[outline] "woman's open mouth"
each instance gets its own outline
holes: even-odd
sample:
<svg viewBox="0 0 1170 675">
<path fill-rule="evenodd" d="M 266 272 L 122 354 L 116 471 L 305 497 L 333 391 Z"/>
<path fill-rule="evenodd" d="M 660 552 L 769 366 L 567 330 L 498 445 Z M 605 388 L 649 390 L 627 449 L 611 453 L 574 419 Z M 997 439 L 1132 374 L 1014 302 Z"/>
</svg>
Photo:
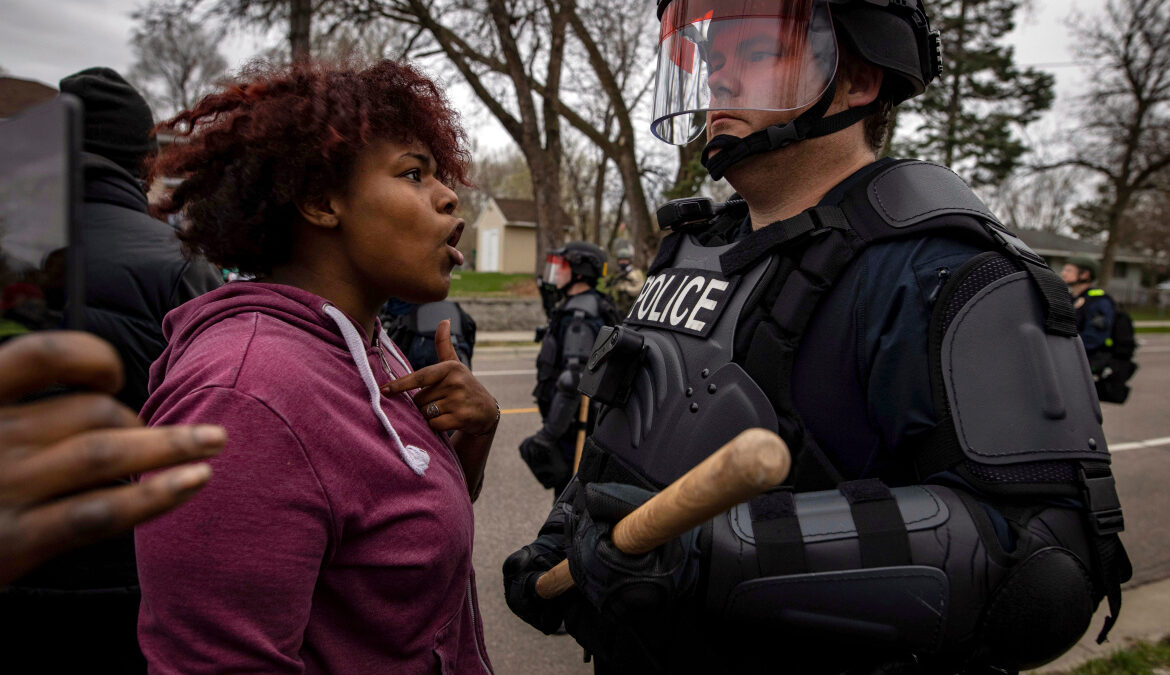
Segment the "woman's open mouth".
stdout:
<svg viewBox="0 0 1170 675">
<path fill-rule="evenodd" d="M 460 239 L 465 228 L 465 222 L 460 220 L 454 230 L 445 242 L 448 247 L 448 252 L 454 262 L 455 265 L 462 265 L 464 261 L 463 253 L 459 251 L 456 247 Z"/>
</svg>

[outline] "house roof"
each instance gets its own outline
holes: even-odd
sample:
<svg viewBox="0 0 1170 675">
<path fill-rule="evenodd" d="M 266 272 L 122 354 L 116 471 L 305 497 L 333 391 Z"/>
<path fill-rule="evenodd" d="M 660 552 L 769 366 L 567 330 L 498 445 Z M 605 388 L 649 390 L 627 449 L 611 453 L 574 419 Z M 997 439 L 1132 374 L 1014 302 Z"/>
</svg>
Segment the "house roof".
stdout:
<svg viewBox="0 0 1170 675">
<path fill-rule="evenodd" d="M 494 198 L 494 201 L 499 208 L 508 224 L 529 224 L 535 226 L 537 219 L 537 212 L 534 200 L 505 198 Z M 569 222 L 569 217 L 562 207 L 560 215 L 564 222 Z"/>
<path fill-rule="evenodd" d="M 1099 257 L 1103 255 L 1102 245 L 1092 242 L 1078 239 L 1046 231 L 1030 229 L 1018 229 L 1013 231 L 1030 247 L 1042 256 L 1064 258 L 1076 255 L 1087 255 L 1091 257 Z M 1142 263 L 1147 261 L 1147 257 L 1128 249 L 1122 248 L 1117 251 L 1115 260 L 1125 262 Z"/>
<path fill-rule="evenodd" d="M 502 198 L 496 198 L 494 201 L 503 214 L 506 221 L 518 223 L 537 223 L 535 200 Z"/>
<path fill-rule="evenodd" d="M 28 107 L 51 99 L 58 93 L 56 89 L 38 82 L 5 76 L 0 78 L 0 118 L 8 117 Z"/>
</svg>

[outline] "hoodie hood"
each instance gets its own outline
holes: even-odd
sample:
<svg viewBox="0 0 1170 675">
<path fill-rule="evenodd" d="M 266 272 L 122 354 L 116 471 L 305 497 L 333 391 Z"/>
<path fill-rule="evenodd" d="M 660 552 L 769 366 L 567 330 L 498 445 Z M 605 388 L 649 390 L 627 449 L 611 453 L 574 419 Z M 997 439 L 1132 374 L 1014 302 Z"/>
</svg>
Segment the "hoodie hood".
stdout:
<svg viewBox="0 0 1170 675">
<path fill-rule="evenodd" d="M 430 461 L 427 452 L 413 445 L 404 444 L 382 408 L 380 391 L 366 355 L 370 342 L 369 337 L 353 319 L 319 296 L 291 286 L 248 281 L 231 283 L 188 302 L 167 314 L 163 324 L 163 333 L 168 346 L 150 369 L 150 391 L 156 391 L 162 384 L 169 368 L 182 358 L 187 349 L 202 333 L 218 323 L 235 315 L 257 313 L 268 316 L 293 327 L 349 356 L 366 388 L 371 408 L 402 458 L 416 474 L 423 475 Z M 406 372 L 412 371 L 408 363 L 378 323 L 376 337 L 381 347 L 395 359 Z M 152 413 L 150 400 L 142 412 L 147 418 Z"/>
<path fill-rule="evenodd" d="M 289 324 L 338 349 L 348 351 L 346 343 L 335 321 L 324 312 L 327 300 L 307 291 L 290 286 L 248 281 L 232 282 L 192 300 L 167 313 L 163 323 L 163 334 L 168 344 L 160 358 L 152 365 L 150 373 L 150 390 L 156 389 L 164 378 L 168 367 L 182 356 L 193 340 L 220 321 L 236 315 L 257 312 Z"/>
</svg>

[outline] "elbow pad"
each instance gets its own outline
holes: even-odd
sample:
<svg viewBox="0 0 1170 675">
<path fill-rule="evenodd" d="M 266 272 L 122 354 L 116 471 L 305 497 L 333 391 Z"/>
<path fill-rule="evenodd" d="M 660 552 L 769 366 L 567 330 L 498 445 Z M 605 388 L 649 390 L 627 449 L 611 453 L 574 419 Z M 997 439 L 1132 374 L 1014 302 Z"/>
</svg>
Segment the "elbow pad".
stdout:
<svg viewBox="0 0 1170 675">
<path fill-rule="evenodd" d="M 780 628 L 789 633 L 846 638 L 857 643 L 951 666 L 976 662 L 1008 668 L 1033 667 L 1053 659 L 1075 644 L 1088 626 L 1101 594 L 1095 589 L 1089 571 L 1092 559 L 1081 514 L 1073 508 L 1039 507 L 993 519 L 985 507 L 965 493 L 942 486 L 913 486 L 890 489 L 875 480 L 845 482 L 836 490 L 796 494 L 775 491 L 736 508 L 709 522 L 702 535 L 707 609 L 727 621 Z"/>
<path fill-rule="evenodd" d="M 571 368 L 562 372 L 556 380 L 555 391 L 545 421 L 545 429 L 555 438 L 560 438 L 572 428 L 578 414 L 580 398 L 577 392 L 577 383 L 580 377 L 580 371 Z"/>
</svg>

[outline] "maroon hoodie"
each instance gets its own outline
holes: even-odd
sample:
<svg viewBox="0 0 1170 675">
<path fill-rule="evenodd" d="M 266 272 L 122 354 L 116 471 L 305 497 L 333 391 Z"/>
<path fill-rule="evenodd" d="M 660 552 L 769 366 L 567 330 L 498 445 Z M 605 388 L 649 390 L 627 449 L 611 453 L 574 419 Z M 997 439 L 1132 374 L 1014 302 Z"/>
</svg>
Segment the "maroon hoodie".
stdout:
<svg viewBox="0 0 1170 675">
<path fill-rule="evenodd" d="M 444 435 L 432 432 L 406 392 L 388 399 L 377 388 L 410 369 L 381 329 L 373 347 L 358 325 L 319 296 L 289 286 L 238 281 L 186 303 L 166 316 L 163 331 L 170 345 L 150 370 L 150 396 L 141 413 L 150 425 L 213 423 L 227 427 L 227 447 L 213 461 L 212 481 L 186 505 L 135 530 L 142 599 L 138 635 L 152 673 L 491 673 L 478 612 L 472 566 L 473 514 L 461 468 Z"/>
</svg>

